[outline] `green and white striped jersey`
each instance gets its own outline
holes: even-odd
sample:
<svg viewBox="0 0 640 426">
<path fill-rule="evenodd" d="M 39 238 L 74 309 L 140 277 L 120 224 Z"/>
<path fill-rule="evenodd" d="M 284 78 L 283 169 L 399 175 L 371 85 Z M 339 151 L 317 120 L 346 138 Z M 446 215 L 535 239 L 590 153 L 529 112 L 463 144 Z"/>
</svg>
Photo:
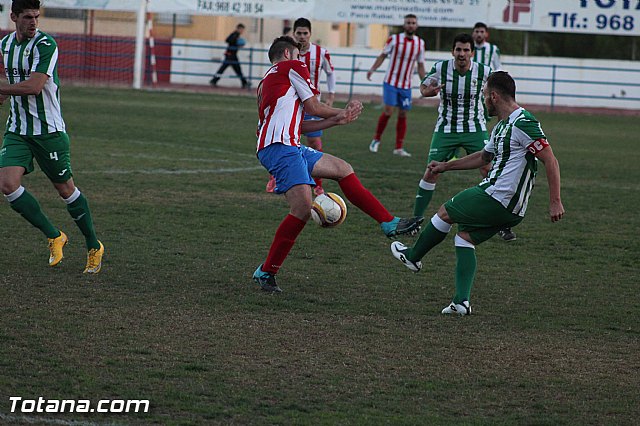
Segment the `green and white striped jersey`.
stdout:
<svg viewBox="0 0 640 426">
<path fill-rule="evenodd" d="M 38 30 L 33 38 L 24 40 L 19 44 L 15 32 L 8 34 L 0 41 L 6 76 L 9 83 L 14 84 L 27 80 L 33 72 L 46 73 L 49 77 L 40 95 L 16 96 L 11 96 L 11 110 L 7 122 L 7 131 L 23 135 L 34 136 L 65 131 L 65 125 L 61 112 L 59 90 L 59 82 L 57 70 L 58 52 L 57 44 L 53 38 L 47 34 Z"/>
<path fill-rule="evenodd" d="M 497 71 L 501 69 L 500 51 L 498 47 L 494 44 L 486 42 L 481 45 L 476 45 L 474 48 L 474 56 L 473 61 L 484 64 L 485 66 L 489 66 L 493 71 Z"/>
<path fill-rule="evenodd" d="M 495 155 L 493 165 L 488 175 L 479 185 L 488 194 L 498 201 L 506 208 L 513 213 L 520 216 L 524 216 L 528 203 L 529 197 L 533 188 L 537 171 L 537 159 L 534 154 L 541 143 L 546 143 L 546 137 L 537 119 L 530 113 L 522 108 L 517 108 L 508 118 L 497 123 L 492 132 L 490 140 L 483 149 Z"/>
<path fill-rule="evenodd" d="M 422 83 L 428 86 L 436 80 L 438 85 L 445 85 L 440 92 L 439 116 L 435 128 L 435 132 L 446 133 L 464 133 L 486 131 L 486 121 L 483 101 L 482 90 L 490 72 L 490 68 L 472 61 L 470 69 L 463 75 L 459 74 L 455 67 L 454 59 L 436 62 Z"/>
</svg>

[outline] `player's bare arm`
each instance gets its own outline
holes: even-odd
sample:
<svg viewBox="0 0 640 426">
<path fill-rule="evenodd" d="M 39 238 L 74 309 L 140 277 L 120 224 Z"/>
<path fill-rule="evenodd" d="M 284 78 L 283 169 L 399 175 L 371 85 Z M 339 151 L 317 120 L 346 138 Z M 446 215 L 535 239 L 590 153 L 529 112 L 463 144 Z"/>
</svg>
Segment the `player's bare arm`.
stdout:
<svg viewBox="0 0 640 426">
<path fill-rule="evenodd" d="M 301 130 L 304 133 L 312 132 L 329 128 L 335 126 L 348 124 L 356 120 L 360 115 L 363 109 L 363 104 L 359 101 L 350 101 L 344 109 L 338 114 L 332 117 L 322 120 L 312 120 L 302 121 Z"/>
<path fill-rule="evenodd" d="M 549 211 L 551 222 L 558 222 L 564 215 L 565 211 L 561 200 L 560 187 L 561 189 L 559 164 L 550 146 L 547 146 L 537 153 L 536 157 L 543 163 L 545 167 L 549 190 Z"/>
<path fill-rule="evenodd" d="M 444 84 L 439 84 L 439 80 L 435 77 L 431 77 L 426 80 L 420 85 L 420 93 L 425 97 L 432 97 L 438 95 L 443 88 L 444 88 Z"/>
<path fill-rule="evenodd" d="M 338 115 L 343 109 L 335 108 L 331 107 L 326 104 L 319 101 L 316 96 L 312 96 L 303 102 L 303 107 L 306 114 L 317 116 L 324 118 L 329 118 Z"/>
<path fill-rule="evenodd" d="M 441 162 L 433 161 L 427 166 L 429 171 L 433 174 L 437 174 L 452 170 L 463 170 L 476 169 L 484 166 L 492 161 L 495 155 L 485 150 L 482 150 L 464 157 L 460 159 L 447 162 Z"/>
<path fill-rule="evenodd" d="M 369 80 L 370 81 L 373 74 L 380 66 L 384 61 L 388 54 L 382 53 L 376 59 L 371 67 L 367 73 L 367 80 Z"/>
<path fill-rule="evenodd" d="M 10 84 L 6 82 L 0 82 L 0 96 L 18 96 L 39 95 L 42 91 L 49 77 L 47 74 L 37 72 L 33 72 L 27 80 L 14 84 Z"/>
</svg>

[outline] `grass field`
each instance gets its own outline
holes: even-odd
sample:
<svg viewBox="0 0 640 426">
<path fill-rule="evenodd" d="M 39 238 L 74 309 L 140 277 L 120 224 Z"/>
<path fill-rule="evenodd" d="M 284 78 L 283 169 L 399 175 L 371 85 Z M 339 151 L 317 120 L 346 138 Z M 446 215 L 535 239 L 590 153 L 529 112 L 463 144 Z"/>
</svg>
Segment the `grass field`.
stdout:
<svg viewBox="0 0 640 426">
<path fill-rule="evenodd" d="M 107 249 L 102 273 L 92 278 L 81 274 L 86 256 L 83 238 L 41 171 L 25 177 L 23 184 L 38 197 L 49 217 L 71 237 L 61 267 L 48 268 L 46 239 L 6 205 L 0 209 L 0 423 L 9 424 L 416 424 L 638 424 L 640 367 L 638 288 L 640 161 L 637 145 L 638 118 L 537 113 L 560 161 L 566 217 L 555 225 L 547 219 L 548 193 L 543 166 L 524 222 L 517 228 L 518 240 L 509 244 L 495 238 L 478 247 L 478 274 L 472 296 L 474 315 L 460 319 L 439 315 L 453 294 L 454 253 L 452 235 L 425 258 L 423 272 L 414 275 L 390 255 L 389 243 L 373 220 L 351 206 L 346 222 L 334 230 L 308 224 L 278 276 L 283 293 L 274 297 L 257 289 L 250 274 L 264 259 L 276 227 L 288 210 L 283 197 L 264 193 L 267 175 L 255 158 L 255 101 L 249 98 L 104 89 L 65 88 L 62 101 L 71 139 L 76 183 L 90 201 L 99 235 Z M 416 185 L 423 171 L 436 110 L 418 107 L 411 112 L 406 149 L 415 155 L 407 159 L 391 155 L 395 119 L 391 121 L 377 156 L 367 149 L 380 109 L 370 104 L 355 124 L 328 131 L 324 149 L 351 162 L 364 184 L 397 215 L 411 214 Z M 150 413 L 108 414 L 11 413 L 10 395 L 30 399 L 150 399 Z M 442 178 L 427 216 L 452 194 L 478 182 L 478 172 L 452 172 Z M 340 193 L 337 183 L 326 182 L 326 188 Z"/>
</svg>

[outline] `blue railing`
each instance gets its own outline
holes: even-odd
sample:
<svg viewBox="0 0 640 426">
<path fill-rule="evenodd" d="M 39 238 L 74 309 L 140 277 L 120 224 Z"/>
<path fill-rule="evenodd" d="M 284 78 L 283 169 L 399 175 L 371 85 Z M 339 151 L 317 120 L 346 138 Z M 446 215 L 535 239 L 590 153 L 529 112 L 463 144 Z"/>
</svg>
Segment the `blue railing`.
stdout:
<svg viewBox="0 0 640 426">
<path fill-rule="evenodd" d="M 527 96 L 539 103 L 545 104 L 553 108 L 562 99 L 564 104 L 584 105 L 586 100 L 592 100 L 596 106 L 605 106 L 615 108 L 640 108 L 640 66 L 631 68 L 530 63 L 531 59 L 523 57 L 521 62 L 503 62 L 503 68 L 511 73 L 518 83 L 518 92 L 520 97 Z M 381 75 L 385 73 L 386 63 L 377 71 L 375 81 L 368 81 L 365 76 L 367 71 L 378 55 L 355 53 L 336 53 L 331 54 L 337 78 L 338 91 L 351 97 L 359 93 L 379 94 Z M 170 60 L 174 65 L 170 74 L 182 77 L 186 80 L 198 85 L 198 78 L 209 77 L 215 72 L 221 63 L 225 45 L 219 45 L 184 43 L 173 43 L 174 53 L 176 50 L 190 53 L 168 57 L 164 56 L 156 59 Z M 248 47 L 239 52 L 239 62 L 249 81 L 259 81 L 264 71 L 271 65 L 267 60 L 267 49 L 262 48 Z M 444 52 L 442 57 L 426 57 L 427 71 L 433 63 L 441 59 L 448 59 Z M 238 79 L 230 67 L 222 79 Z M 616 93 L 611 93 L 611 89 L 617 89 Z M 544 60 L 553 61 L 552 57 Z"/>
</svg>

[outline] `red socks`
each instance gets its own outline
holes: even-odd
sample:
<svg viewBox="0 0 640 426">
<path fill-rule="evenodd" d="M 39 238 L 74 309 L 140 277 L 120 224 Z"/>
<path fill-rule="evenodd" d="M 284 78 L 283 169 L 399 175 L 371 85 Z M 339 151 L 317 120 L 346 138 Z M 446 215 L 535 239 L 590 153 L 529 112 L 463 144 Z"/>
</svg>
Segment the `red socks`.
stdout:
<svg viewBox="0 0 640 426">
<path fill-rule="evenodd" d="M 400 149 L 403 147 L 404 139 L 406 134 L 407 128 L 407 116 L 399 116 L 396 127 L 396 149 Z"/>
<path fill-rule="evenodd" d="M 362 185 L 355 173 L 352 173 L 338 182 L 346 198 L 357 207 L 379 223 L 388 222 L 395 219 L 374 195 Z"/>
<path fill-rule="evenodd" d="M 407 130 L 407 116 L 398 116 L 396 127 L 396 149 L 399 149 L 403 147 L 403 145 Z M 383 133 L 386 127 L 391 116 L 382 113 L 379 118 L 378 121 L 375 134 L 374 139 L 380 140 Z"/>
<path fill-rule="evenodd" d="M 276 274 L 292 248 L 298 235 L 299 235 L 307 223 L 292 215 L 288 214 L 281 223 L 276 232 L 268 253 L 267 257 L 262 267 L 262 271 Z M 348 200 L 379 223 L 388 222 L 395 219 L 372 193 L 362 185 L 355 173 L 352 173 L 339 181 L 339 185 Z"/>
<path fill-rule="evenodd" d="M 276 274 L 295 243 L 297 237 L 303 229 L 306 223 L 292 215 L 288 214 L 280 224 L 276 232 L 267 257 L 262 267 L 262 271 Z"/>
<path fill-rule="evenodd" d="M 382 113 L 378 120 L 378 121 L 375 134 L 374 139 L 379 140 L 380 140 L 383 133 L 391 116 L 385 115 L 387 114 Z"/>
</svg>

